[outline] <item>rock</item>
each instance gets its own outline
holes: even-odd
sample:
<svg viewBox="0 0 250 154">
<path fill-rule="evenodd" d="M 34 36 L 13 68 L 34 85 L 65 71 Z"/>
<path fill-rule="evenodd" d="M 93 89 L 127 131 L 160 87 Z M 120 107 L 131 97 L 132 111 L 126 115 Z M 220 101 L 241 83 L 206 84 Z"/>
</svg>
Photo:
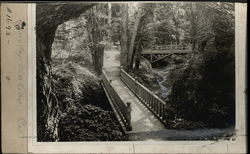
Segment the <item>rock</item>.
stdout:
<svg viewBox="0 0 250 154">
<path fill-rule="evenodd" d="M 152 70 L 152 68 L 151 64 L 148 60 L 144 59 L 142 59 L 140 65 L 139 70 L 136 74 L 138 78 L 139 76 L 139 81 L 140 79 L 142 83 L 143 82 L 149 85 L 150 86 L 154 83 L 152 82 L 156 80 L 156 79 Z"/>
<path fill-rule="evenodd" d="M 36 19 L 37 51 L 37 115 L 38 117 L 37 122 L 38 134 L 37 132 L 38 141 L 55 141 L 59 140 L 57 131 L 58 125 L 58 121 L 60 117 L 60 109 L 59 109 L 57 97 L 54 95 L 52 87 L 53 83 L 52 82 L 51 54 L 51 50 L 57 26 L 70 19 L 78 16 L 94 5 L 94 3 L 82 3 L 81 5 L 77 4 L 51 3 L 38 3 L 36 7 Z"/>
</svg>

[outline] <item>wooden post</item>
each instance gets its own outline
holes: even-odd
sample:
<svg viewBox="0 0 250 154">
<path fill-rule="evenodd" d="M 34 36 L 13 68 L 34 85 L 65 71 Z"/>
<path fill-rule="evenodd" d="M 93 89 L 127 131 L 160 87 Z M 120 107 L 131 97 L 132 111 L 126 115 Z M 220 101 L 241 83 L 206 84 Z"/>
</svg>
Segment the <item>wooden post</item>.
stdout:
<svg viewBox="0 0 250 154">
<path fill-rule="evenodd" d="M 160 115 L 159 112 L 160 114 L 159 109 L 159 104 L 158 100 L 154 100 L 156 101 L 157 115 Z"/>
<path fill-rule="evenodd" d="M 164 105 L 163 108 L 163 121 L 166 121 L 166 105 Z"/>
<path fill-rule="evenodd" d="M 161 102 L 160 104 L 160 118 L 162 118 L 162 108 L 163 104 Z"/>
</svg>

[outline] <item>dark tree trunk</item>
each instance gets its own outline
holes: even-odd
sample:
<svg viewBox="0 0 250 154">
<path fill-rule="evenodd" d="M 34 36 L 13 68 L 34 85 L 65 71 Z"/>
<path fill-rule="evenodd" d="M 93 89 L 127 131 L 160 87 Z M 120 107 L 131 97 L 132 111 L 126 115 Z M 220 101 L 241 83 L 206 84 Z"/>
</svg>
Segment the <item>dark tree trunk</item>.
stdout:
<svg viewBox="0 0 250 154">
<path fill-rule="evenodd" d="M 146 20 L 150 11 L 153 7 L 151 4 L 146 4 L 143 10 L 139 10 L 138 18 L 137 18 L 134 29 L 133 35 L 131 41 L 129 52 L 131 55 L 131 50 L 133 51 L 131 57 L 129 65 L 129 69 L 133 68 L 134 62 L 135 64 L 135 70 L 137 70 L 139 69 L 141 53 L 142 51 L 142 38 L 143 36 L 136 34 L 138 33 L 142 33 L 142 29 L 143 30 L 146 23 Z M 136 48 L 134 48 L 134 43 L 135 45 L 136 40 L 138 40 L 137 43 Z M 136 38 L 133 38 L 134 37 Z"/>
<path fill-rule="evenodd" d="M 90 24 L 91 29 L 91 33 L 92 37 L 91 37 L 93 42 L 92 43 L 91 50 L 93 61 L 94 67 L 95 65 L 95 70 L 100 76 L 102 68 L 103 64 L 103 61 L 104 47 L 100 46 L 99 44 L 103 39 L 102 34 L 101 36 L 100 28 L 98 26 L 99 23 L 98 23 L 94 13 L 97 12 L 97 6 L 96 6 L 92 8 L 90 13 L 91 17 L 90 19 L 91 25 Z"/>
<path fill-rule="evenodd" d="M 102 72 L 103 63 L 104 53 L 104 47 L 102 46 L 96 46 L 95 45 L 94 50 L 95 56 L 94 54 L 95 60 L 95 69 L 98 75 L 100 75 Z"/>
<path fill-rule="evenodd" d="M 134 67 L 135 71 L 136 71 L 140 70 L 139 69 L 141 57 L 142 47 L 141 40 L 140 40 L 136 48 L 135 63 L 135 69 Z"/>
<path fill-rule="evenodd" d="M 196 30 L 197 28 L 196 23 L 197 25 L 197 16 L 196 18 L 197 14 L 196 5 L 195 3 L 191 3 L 191 27 L 192 25 L 191 30 L 191 36 L 192 50 L 194 51 L 196 47 L 196 42 L 197 42 L 196 38 L 197 34 Z"/>
</svg>

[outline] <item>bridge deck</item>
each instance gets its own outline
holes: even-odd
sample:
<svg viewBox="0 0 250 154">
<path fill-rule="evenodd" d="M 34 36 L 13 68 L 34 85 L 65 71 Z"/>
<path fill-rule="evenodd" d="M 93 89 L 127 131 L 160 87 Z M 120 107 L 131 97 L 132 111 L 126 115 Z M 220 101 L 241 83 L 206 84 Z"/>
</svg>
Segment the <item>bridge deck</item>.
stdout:
<svg viewBox="0 0 250 154">
<path fill-rule="evenodd" d="M 135 95 L 121 80 L 120 77 L 120 61 L 119 57 L 120 53 L 118 50 L 113 49 L 111 50 L 106 50 L 104 53 L 104 64 L 103 69 L 107 74 L 108 78 L 112 80 L 110 84 L 113 86 L 116 92 L 120 97 L 124 103 L 128 102 L 128 100 L 131 104 L 132 111 L 131 112 L 131 119 L 132 131 L 128 131 L 129 136 L 130 140 L 164 140 L 159 138 L 163 135 L 159 135 L 159 132 L 161 132 L 165 130 L 165 128 L 163 124 L 153 115 L 151 111 L 149 111 Z"/>
<path fill-rule="evenodd" d="M 135 133 L 149 131 L 155 131 L 164 130 L 165 128 L 163 124 L 143 105 L 140 101 L 129 89 L 121 80 L 120 78 L 114 78 L 111 83 L 114 87 L 116 91 L 121 98 L 124 102 L 131 102 L 132 111 L 131 114 L 131 119 L 132 131 L 128 132 L 131 133 Z"/>
</svg>

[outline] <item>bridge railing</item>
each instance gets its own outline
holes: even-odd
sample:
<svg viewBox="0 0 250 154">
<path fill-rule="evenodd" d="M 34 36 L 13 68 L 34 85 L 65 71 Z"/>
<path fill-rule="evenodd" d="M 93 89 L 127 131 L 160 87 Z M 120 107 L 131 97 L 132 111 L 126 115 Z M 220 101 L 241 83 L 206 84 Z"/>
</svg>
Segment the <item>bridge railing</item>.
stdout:
<svg viewBox="0 0 250 154">
<path fill-rule="evenodd" d="M 106 88 L 108 93 L 111 97 L 112 101 L 114 104 L 118 113 L 119 114 L 123 124 L 124 124 L 127 130 L 130 130 L 131 129 L 131 125 L 130 121 L 131 119 L 129 114 L 131 114 L 127 111 L 127 107 L 124 103 L 120 97 L 116 92 L 114 88 L 109 81 L 110 78 L 107 75 L 103 69 L 102 72 L 102 77 L 103 83 L 105 87 Z"/>
<path fill-rule="evenodd" d="M 188 44 L 189 45 L 165 45 L 155 46 L 151 46 L 150 48 L 158 50 L 187 50 L 192 49 L 192 45 Z"/>
<path fill-rule="evenodd" d="M 149 89 L 144 86 L 137 81 L 130 75 L 122 69 L 121 70 L 121 79 L 130 89 L 144 104 L 148 109 L 150 109 L 153 114 L 164 124 L 166 123 L 166 103 L 157 96 L 150 91 L 149 90 Z"/>
</svg>

